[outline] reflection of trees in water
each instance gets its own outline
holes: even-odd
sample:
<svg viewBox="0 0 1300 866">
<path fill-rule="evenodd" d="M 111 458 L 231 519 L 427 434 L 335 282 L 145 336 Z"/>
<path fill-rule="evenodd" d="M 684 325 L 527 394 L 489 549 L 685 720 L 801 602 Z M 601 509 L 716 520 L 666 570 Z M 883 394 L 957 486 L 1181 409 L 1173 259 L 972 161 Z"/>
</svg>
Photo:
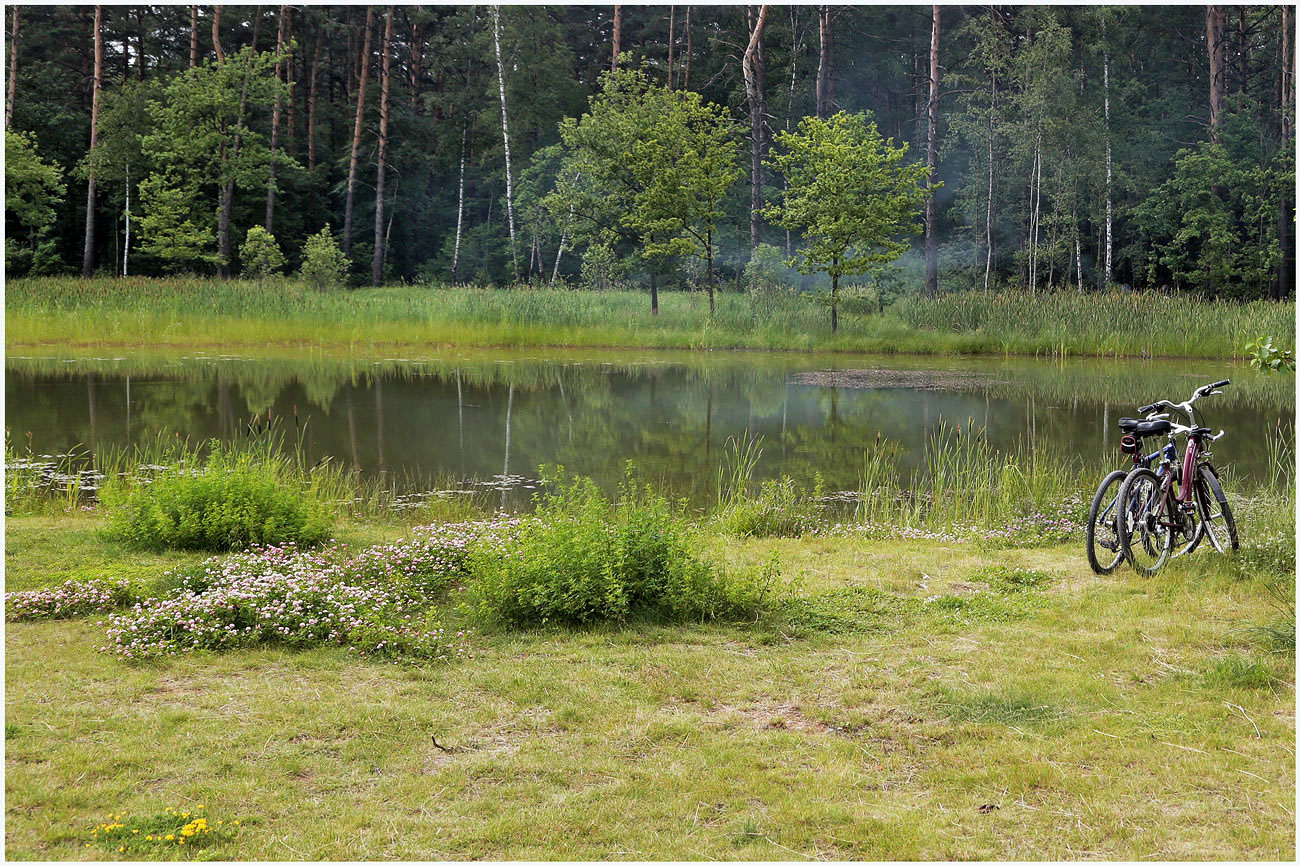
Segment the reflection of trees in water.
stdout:
<svg viewBox="0 0 1300 866">
<path fill-rule="evenodd" d="M 331 455 L 364 471 L 400 476 L 414 469 L 485 478 L 514 467 L 531 475 L 538 463 L 560 463 L 613 485 L 622 475 L 626 459 L 635 459 L 648 479 L 685 492 L 712 493 L 722 442 L 746 430 L 764 437 L 761 478 L 787 473 L 808 482 L 819 469 L 832 486 L 853 485 L 863 450 L 881 434 L 903 447 L 902 469 L 915 462 L 941 415 L 949 425 L 976 422 L 1005 450 L 1025 439 L 1044 449 L 1063 442 L 1091 459 L 1115 445 L 1109 427 L 1153 392 L 1183 397 L 1205 377 L 1181 364 L 1145 365 L 1139 378 L 1129 366 L 1087 361 L 1077 366 L 1051 363 L 782 356 L 747 353 L 653 364 L 639 360 L 578 362 L 558 352 L 554 358 L 466 359 L 444 362 L 230 361 L 11 362 L 8 367 L 9 424 L 16 432 L 40 431 L 35 447 L 50 453 L 81 443 L 140 441 L 165 428 L 194 439 L 248 435 L 248 412 L 302 420 L 284 431 L 301 439 L 311 462 Z M 1232 430 L 1228 457 L 1251 467 L 1265 459 L 1262 430 L 1281 416 L 1288 430 L 1294 418 L 1294 378 L 1234 370 L 1238 382 L 1206 406 L 1209 423 Z M 928 365 L 973 365 L 1011 383 L 952 392 L 789 385 L 792 371 Z"/>
</svg>

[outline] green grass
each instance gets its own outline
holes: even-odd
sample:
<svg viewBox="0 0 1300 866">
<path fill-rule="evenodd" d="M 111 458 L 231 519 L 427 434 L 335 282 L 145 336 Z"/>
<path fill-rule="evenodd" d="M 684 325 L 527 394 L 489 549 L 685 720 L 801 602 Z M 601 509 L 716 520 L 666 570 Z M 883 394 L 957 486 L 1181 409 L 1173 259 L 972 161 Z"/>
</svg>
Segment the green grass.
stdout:
<svg viewBox="0 0 1300 866">
<path fill-rule="evenodd" d="M 812 351 L 1230 358 L 1240 357 L 1245 344 L 1262 334 L 1272 334 L 1283 345 L 1294 344 L 1295 304 L 1205 302 L 1195 298 L 1124 294 L 952 294 L 933 302 L 909 297 L 880 316 L 844 309 L 839 334 L 830 335 L 826 309 L 797 297 L 755 298 L 724 291 L 712 320 L 702 293 L 663 293 L 660 316 L 651 316 L 646 293 L 531 290 L 442 289 L 419 286 L 318 293 L 291 279 L 267 284 L 194 278 L 128 278 L 118 279 L 30 278 L 9 282 L 6 293 L 6 341 L 9 348 L 46 345 L 114 347 L 219 347 L 225 350 L 273 345 L 350 353 L 399 348 L 544 346 L 709 349 L 740 348 Z"/>
<path fill-rule="evenodd" d="M 6 631 L 6 855 L 13 860 L 163 856 L 102 846 L 91 833 L 114 816 L 129 827 L 154 827 L 168 806 L 241 823 L 238 833 L 210 840 L 203 854 L 220 859 L 805 859 L 1287 859 L 1295 847 L 1294 654 L 1268 650 L 1251 628 L 1277 617 L 1273 601 L 1294 586 L 1294 512 L 1242 502 L 1243 555 L 1235 560 L 1203 550 L 1148 579 L 1127 570 L 1099 579 L 1084 564 L 1080 545 L 988 551 L 971 544 L 829 538 L 714 540 L 710 552 L 733 567 L 751 567 L 776 554 L 799 583 L 784 616 L 747 624 L 483 630 L 472 637 L 474 657 L 454 664 L 411 668 L 359 661 L 342 650 L 255 649 L 129 665 L 95 651 L 104 634 L 94 619 L 8 624 Z M 5 529 L 8 586 L 44 586 L 114 570 L 147 582 L 192 556 L 133 554 L 102 539 L 98 514 L 10 518 Z M 404 534 L 400 524 L 348 522 L 341 529 L 349 543 L 377 542 Z M 1007 617 L 969 616 L 926 600 L 937 595 L 1012 613 Z"/>
</svg>

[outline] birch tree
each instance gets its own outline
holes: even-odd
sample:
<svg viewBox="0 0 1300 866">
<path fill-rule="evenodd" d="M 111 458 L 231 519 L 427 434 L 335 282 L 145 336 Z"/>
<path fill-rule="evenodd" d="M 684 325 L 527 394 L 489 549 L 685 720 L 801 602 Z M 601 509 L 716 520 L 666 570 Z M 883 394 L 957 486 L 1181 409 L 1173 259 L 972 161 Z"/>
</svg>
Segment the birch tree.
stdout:
<svg viewBox="0 0 1300 866">
<path fill-rule="evenodd" d="M 365 98 L 370 64 L 371 36 L 373 21 L 373 7 L 367 6 L 364 29 L 363 46 L 361 50 L 359 75 L 360 83 L 358 88 L 346 193 L 343 235 L 343 249 L 345 256 L 351 258 L 353 213 L 361 139 L 363 127 Z"/>
<path fill-rule="evenodd" d="M 374 248 L 372 264 L 372 285 L 382 284 L 385 247 L 385 240 L 383 228 L 384 210 L 385 180 L 388 151 L 389 101 L 391 70 L 391 50 L 394 7 L 390 6 L 386 9 L 382 53 L 379 136 L 374 234 Z"/>
<path fill-rule="evenodd" d="M 102 31 L 103 7 L 97 4 L 94 14 L 94 68 L 92 84 L 92 104 L 90 126 L 90 151 L 94 150 L 98 140 L 98 124 L 103 71 L 103 35 Z M 92 276 L 94 268 L 96 177 L 93 170 L 89 172 L 85 214 L 85 226 L 82 269 L 82 277 L 87 278 Z"/>
<path fill-rule="evenodd" d="M 502 132 L 505 166 L 506 200 L 513 276 L 516 283 L 519 279 L 519 273 L 513 201 L 513 188 L 507 103 L 505 84 L 505 74 L 500 42 L 500 6 L 492 6 L 493 34 L 501 106 Z"/>
</svg>

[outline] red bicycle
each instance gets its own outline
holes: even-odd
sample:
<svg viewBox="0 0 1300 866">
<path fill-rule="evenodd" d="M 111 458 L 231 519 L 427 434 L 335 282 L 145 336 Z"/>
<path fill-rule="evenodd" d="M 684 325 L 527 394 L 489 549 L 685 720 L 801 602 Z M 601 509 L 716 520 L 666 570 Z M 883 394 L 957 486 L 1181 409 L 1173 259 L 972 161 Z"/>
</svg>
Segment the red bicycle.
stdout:
<svg viewBox="0 0 1300 866">
<path fill-rule="evenodd" d="M 1211 435 L 1211 428 L 1198 425 L 1193 406 L 1202 397 L 1220 393 L 1230 380 L 1223 380 L 1197 389 L 1189 400 L 1177 404 L 1164 400 L 1138 409 L 1150 420 L 1166 420 L 1169 414 L 1161 409 L 1181 412 L 1190 423 L 1186 426 L 1170 421 L 1168 435 L 1171 446 L 1177 436 L 1186 436 L 1186 442 L 1181 463 L 1175 462 L 1176 450 L 1166 449 L 1160 467 L 1155 471 L 1146 467 L 1136 468 L 1128 474 L 1117 497 L 1118 533 L 1123 555 L 1138 572 L 1152 576 L 1167 562 L 1176 544 L 1182 553 L 1190 553 L 1204 537 L 1221 553 L 1238 550 L 1239 543 L 1235 521 L 1218 473 L 1210 459 L 1212 455 L 1206 446 L 1224 436 L 1224 431 Z"/>
</svg>

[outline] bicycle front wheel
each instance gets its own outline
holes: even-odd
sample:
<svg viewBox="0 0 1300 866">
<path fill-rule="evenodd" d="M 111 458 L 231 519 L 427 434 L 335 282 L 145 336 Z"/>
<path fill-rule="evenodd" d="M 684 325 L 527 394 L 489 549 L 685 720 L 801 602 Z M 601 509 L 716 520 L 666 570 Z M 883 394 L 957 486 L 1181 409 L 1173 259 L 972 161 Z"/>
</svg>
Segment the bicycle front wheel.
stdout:
<svg viewBox="0 0 1300 866">
<path fill-rule="evenodd" d="M 1154 575 L 1167 561 L 1171 553 L 1173 534 L 1161 507 L 1164 497 L 1162 480 L 1150 469 L 1140 468 L 1129 473 L 1121 487 L 1117 502 L 1119 537 L 1124 556 L 1140 574 Z"/>
<path fill-rule="evenodd" d="M 1088 562 L 1095 573 L 1103 575 L 1112 573 L 1122 560 L 1123 554 L 1120 544 L 1117 523 L 1117 506 L 1119 490 L 1126 476 L 1125 471 L 1115 470 L 1104 479 L 1095 494 L 1091 504 L 1086 532 L 1086 550 Z"/>
<path fill-rule="evenodd" d="M 1212 467 L 1207 464 L 1197 466 L 1195 495 L 1202 519 L 1205 534 L 1218 552 L 1225 553 L 1238 550 L 1239 542 L 1235 520 L 1220 480 Z"/>
</svg>

